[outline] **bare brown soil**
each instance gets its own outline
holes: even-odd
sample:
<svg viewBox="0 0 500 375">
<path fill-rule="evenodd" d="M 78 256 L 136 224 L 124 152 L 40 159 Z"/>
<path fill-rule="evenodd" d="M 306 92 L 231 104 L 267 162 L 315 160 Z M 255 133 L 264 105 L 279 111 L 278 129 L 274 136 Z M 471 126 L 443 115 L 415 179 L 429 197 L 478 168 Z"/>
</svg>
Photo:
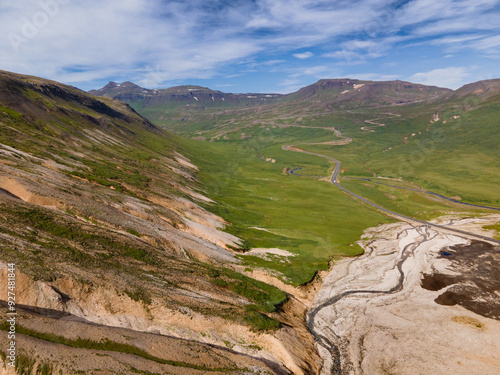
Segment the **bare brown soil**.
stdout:
<svg viewBox="0 0 500 375">
<path fill-rule="evenodd" d="M 500 290 L 500 255 L 499 248 L 487 243 L 473 240 L 470 244 L 451 246 L 442 250 L 438 257 L 447 260 L 452 263 L 449 267 L 455 274 L 446 274 L 437 272 L 432 274 L 426 274 L 422 282 L 422 288 L 435 291 L 448 287 L 445 292 L 438 296 L 434 301 L 439 304 L 450 306 L 459 305 L 484 317 L 500 320 L 500 300 L 497 295 Z"/>
<path fill-rule="evenodd" d="M 238 353 L 223 346 L 210 345 L 169 336 L 95 324 L 72 315 L 45 309 L 27 309 L 19 308 L 18 325 L 30 333 L 17 334 L 16 343 L 21 356 L 36 358 L 36 364 L 50 364 L 53 368 L 52 373 L 69 374 L 83 373 L 88 374 L 108 374 L 117 373 L 129 375 L 138 373 L 153 374 L 242 374 L 248 371 L 252 373 L 261 374 L 272 373 L 285 374 L 285 372 L 269 361 Z M 152 358 L 132 354 L 117 346 L 116 350 L 103 350 L 86 348 L 77 343 L 78 339 L 99 342 L 109 341 L 139 349 Z M 0 330 L 0 339 L 7 343 L 7 333 Z M 42 334 L 55 341 L 46 340 L 42 341 L 35 336 Z M 6 367 L 0 365 L 0 374 L 8 373 Z M 70 340 L 70 343 L 60 343 L 58 337 Z M 0 310 L 5 313 L 5 307 Z M 161 363 L 162 360 L 169 363 Z"/>
</svg>

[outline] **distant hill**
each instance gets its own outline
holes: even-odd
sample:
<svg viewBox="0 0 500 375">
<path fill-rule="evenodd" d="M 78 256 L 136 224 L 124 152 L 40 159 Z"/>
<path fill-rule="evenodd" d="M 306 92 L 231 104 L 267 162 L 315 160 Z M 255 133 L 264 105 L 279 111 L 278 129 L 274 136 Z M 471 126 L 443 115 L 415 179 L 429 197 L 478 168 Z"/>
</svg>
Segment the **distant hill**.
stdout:
<svg viewBox="0 0 500 375">
<path fill-rule="evenodd" d="M 395 105 L 412 103 L 437 98 L 453 92 L 450 89 L 428 86 L 401 81 L 365 81 L 349 79 L 323 79 L 286 96 L 285 101 L 315 102 L 319 102 L 333 106 L 346 108 L 363 107 L 367 107 L 381 105 Z"/>
<path fill-rule="evenodd" d="M 199 86 L 180 86 L 163 89 L 146 89 L 130 82 L 120 83 L 110 82 L 101 89 L 89 91 L 90 95 L 111 97 L 129 104 L 138 112 L 158 125 L 186 134 L 201 127 L 205 129 L 219 125 L 212 119 L 220 115 L 236 118 L 241 115 L 241 111 L 263 110 L 267 113 L 277 111 L 282 113 L 301 110 L 308 112 L 343 110 L 410 104 L 436 99 L 451 94 L 452 90 L 400 81 L 377 82 L 346 79 L 324 79 L 288 95 L 272 94 L 238 94 L 226 93 Z"/>
<path fill-rule="evenodd" d="M 92 90 L 88 93 L 95 96 L 104 96 L 111 97 L 132 104 L 137 108 L 154 108 L 163 107 L 167 108 L 184 107 L 188 107 L 200 109 L 211 108 L 228 108 L 237 106 L 249 106 L 258 105 L 275 101 L 283 96 L 279 94 L 257 94 L 253 93 L 245 94 L 238 94 L 226 93 L 199 86 L 188 85 L 186 86 L 178 86 L 165 89 L 146 89 L 129 82 L 118 84 L 114 82 L 110 82 L 105 86 L 98 90 Z"/>
<path fill-rule="evenodd" d="M 189 107 L 193 109 L 218 108 L 229 108 L 251 106 L 284 102 L 308 102 L 329 104 L 346 105 L 350 107 L 363 106 L 403 104 L 432 99 L 453 93 L 450 89 L 428 86 L 401 81 L 392 81 L 382 82 L 347 79 L 324 79 L 288 95 L 272 94 L 240 94 L 226 93 L 199 86 L 178 86 L 165 89 L 146 89 L 130 82 L 119 83 L 111 82 L 99 90 L 92 90 L 88 93 L 95 96 L 105 96 L 114 98 L 133 105 L 135 109 L 170 108 L 182 106 Z"/>
<path fill-rule="evenodd" d="M 492 79 L 490 80 L 486 80 L 480 81 L 465 85 L 458 89 L 443 97 L 443 101 L 451 101 L 468 97 L 472 98 L 473 97 L 477 99 L 482 102 L 493 99 L 496 97 L 500 96 L 500 79 Z"/>
</svg>

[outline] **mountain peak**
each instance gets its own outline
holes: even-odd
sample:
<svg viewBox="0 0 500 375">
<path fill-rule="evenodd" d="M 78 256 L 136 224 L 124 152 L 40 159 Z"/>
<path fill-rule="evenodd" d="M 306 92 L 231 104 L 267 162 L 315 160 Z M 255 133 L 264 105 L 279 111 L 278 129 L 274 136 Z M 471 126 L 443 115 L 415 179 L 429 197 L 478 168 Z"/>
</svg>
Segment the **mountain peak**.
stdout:
<svg viewBox="0 0 500 375">
<path fill-rule="evenodd" d="M 332 104 L 336 103 L 343 107 L 375 106 L 384 105 L 392 105 L 408 103 L 436 98 L 451 92 L 453 90 L 431 86 L 427 86 L 399 80 L 391 81 L 376 81 L 362 80 L 347 78 L 342 78 L 338 79 L 322 79 L 311 85 L 305 87 L 292 94 L 287 95 L 287 100 L 305 100 L 313 97 L 317 102 L 329 103 Z"/>
<path fill-rule="evenodd" d="M 224 92 L 197 85 L 183 85 L 162 89 L 146 89 L 130 82 L 124 82 L 121 84 L 110 82 L 101 89 L 88 91 L 91 95 L 111 97 L 127 103 L 133 104 L 138 107 L 153 107 L 158 108 L 163 106 L 174 107 L 187 107 L 191 109 L 242 107 L 266 104 L 275 101 L 283 96 L 279 94 L 262 94 L 254 93 L 242 94 L 224 93 Z"/>
<path fill-rule="evenodd" d="M 117 87 L 119 85 L 116 82 L 112 81 L 111 80 L 108 84 L 103 87 L 103 89 L 109 89 Z"/>
<path fill-rule="evenodd" d="M 89 94 L 96 96 L 102 96 L 115 97 L 121 95 L 125 93 L 132 92 L 144 91 L 145 89 L 131 82 L 127 81 L 121 83 L 117 83 L 111 80 L 109 83 L 100 89 L 96 90 L 89 90 Z"/>
</svg>

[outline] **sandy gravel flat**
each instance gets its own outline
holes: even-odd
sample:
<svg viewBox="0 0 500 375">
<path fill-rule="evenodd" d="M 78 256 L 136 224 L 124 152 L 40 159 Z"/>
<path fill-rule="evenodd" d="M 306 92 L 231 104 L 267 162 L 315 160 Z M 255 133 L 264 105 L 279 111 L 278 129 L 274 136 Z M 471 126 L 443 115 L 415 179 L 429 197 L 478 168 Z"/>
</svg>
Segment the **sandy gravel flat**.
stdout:
<svg viewBox="0 0 500 375">
<path fill-rule="evenodd" d="M 421 283 L 423 273 L 441 272 L 453 275 L 457 271 L 451 269 L 449 261 L 439 256 L 441 251 L 449 245 L 467 245 L 471 240 L 453 234 L 440 232 L 422 225 L 414 227 L 406 223 L 395 223 L 367 230 L 360 244 L 366 252 L 363 256 L 353 259 L 345 259 L 337 263 L 326 278 L 323 285 L 314 302 L 314 306 L 319 306 L 346 291 L 387 291 L 397 285 L 400 274 L 395 266 L 404 254 L 408 256 L 401 268 L 405 275 L 402 289 L 391 294 L 377 293 L 358 293 L 347 295 L 334 304 L 321 309 L 315 317 L 315 330 L 335 342 L 341 353 L 342 374 L 423 374 L 434 374 L 492 375 L 500 374 L 500 321 L 479 315 L 458 305 L 450 306 L 439 305 L 434 301 L 445 289 L 434 291 L 422 288 Z M 461 229 L 467 228 L 470 232 L 486 234 L 480 227 L 499 220 L 498 214 L 487 218 L 471 218 L 460 220 L 445 218 L 437 221 Z M 332 370 L 331 353 L 319 346 L 320 353 L 326 361 L 321 374 L 330 374 Z"/>
</svg>

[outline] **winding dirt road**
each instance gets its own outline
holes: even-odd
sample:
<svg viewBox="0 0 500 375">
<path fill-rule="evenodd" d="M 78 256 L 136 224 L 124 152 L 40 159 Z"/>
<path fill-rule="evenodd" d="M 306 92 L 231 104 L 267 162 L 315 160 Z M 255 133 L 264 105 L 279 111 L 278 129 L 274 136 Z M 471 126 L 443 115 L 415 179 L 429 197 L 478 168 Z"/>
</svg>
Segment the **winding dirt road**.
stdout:
<svg viewBox="0 0 500 375">
<path fill-rule="evenodd" d="M 378 127 L 382 127 L 386 126 L 386 124 L 378 122 L 377 121 L 386 117 L 380 117 L 378 118 L 371 119 L 369 120 L 365 120 L 365 124 L 366 123 L 373 125 L 374 126 L 367 126 L 361 127 L 361 131 L 362 130 L 370 132 L 375 132 L 375 130 L 373 130 L 373 128 Z M 392 116 L 396 117 L 400 117 L 402 115 L 397 114 L 389 113 L 386 114 Z"/>
</svg>

